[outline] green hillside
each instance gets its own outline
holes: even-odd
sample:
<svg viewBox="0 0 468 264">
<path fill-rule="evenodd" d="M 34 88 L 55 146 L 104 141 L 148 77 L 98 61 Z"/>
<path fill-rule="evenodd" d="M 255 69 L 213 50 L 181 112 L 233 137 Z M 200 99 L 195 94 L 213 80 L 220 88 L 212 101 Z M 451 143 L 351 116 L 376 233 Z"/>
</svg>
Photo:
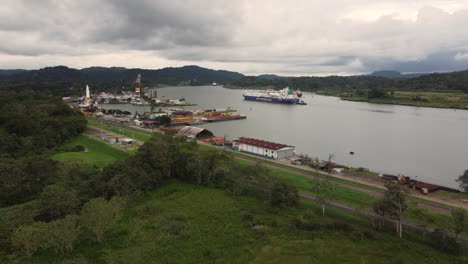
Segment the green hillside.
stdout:
<svg viewBox="0 0 468 264">
<path fill-rule="evenodd" d="M 64 255 L 57 255 L 50 251 L 46 251 L 36 254 L 31 260 L 21 259 L 17 262 L 9 261 L 7 257 L 0 257 L 1 263 L 136 263 L 303 263 L 458 263 L 462 263 L 465 259 L 442 253 L 418 242 L 417 235 L 401 240 L 392 235 L 373 231 L 369 222 L 364 219 L 330 209 L 327 217 L 322 217 L 319 206 L 302 201 L 299 208 L 276 211 L 261 201 L 251 197 L 237 196 L 225 191 L 172 181 L 134 201 L 130 202 L 122 217 L 103 244 L 80 242 L 74 252 Z M 304 222 L 310 223 L 308 227 L 298 224 Z"/>
</svg>

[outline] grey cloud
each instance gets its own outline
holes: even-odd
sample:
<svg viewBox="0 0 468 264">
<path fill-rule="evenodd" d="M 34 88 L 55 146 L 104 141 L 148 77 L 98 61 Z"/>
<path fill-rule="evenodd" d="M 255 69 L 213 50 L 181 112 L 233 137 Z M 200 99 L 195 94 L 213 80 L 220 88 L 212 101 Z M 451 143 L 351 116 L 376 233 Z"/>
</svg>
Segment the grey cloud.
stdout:
<svg viewBox="0 0 468 264">
<path fill-rule="evenodd" d="M 405 9 L 407 1 L 399 0 L 384 1 L 396 8 L 395 14 L 385 15 L 373 21 L 363 20 L 352 13 L 366 9 L 377 12 L 387 6 L 380 6 L 381 1 L 365 0 L 350 0 L 319 1 L 297 0 L 290 2 L 275 0 L 268 1 L 186 0 L 182 1 L 144 0 L 137 1 L 119 0 L 65 0 L 59 1 L 5 0 L 5 4 L 0 7 L 0 60 L 4 54 L 13 62 L 16 57 L 19 64 L 11 63 L 12 67 L 24 67 L 28 60 L 33 65 L 50 63 L 42 57 L 47 56 L 57 63 L 74 62 L 78 65 L 86 64 L 85 56 L 97 55 L 105 65 L 128 66 L 128 58 L 147 62 L 146 67 L 154 68 L 168 66 L 172 61 L 176 66 L 180 63 L 210 65 L 245 72 L 280 72 L 311 75 L 315 73 L 368 72 L 381 69 L 392 69 L 409 72 L 442 71 L 468 69 L 468 60 L 464 54 L 468 54 L 468 30 L 464 29 L 468 22 L 468 4 L 452 14 L 429 5 L 442 3 L 435 0 L 426 0 L 427 7 L 419 7 L 415 21 L 398 18 L 398 8 Z M 151 64 L 147 57 L 156 59 L 160 64 Z"/>
<path fill-rule="evenodd" d="M 104 42 L 109 42 L 116 41 L 121 45 L 127 45 L 127 48 L 155 49 L 166 48 L 173 46 L 210 46 L 229 45 L 230 40 L 234 26 L 233 21 L 234 10 L 224 9 L 222 5 L 232 5 L 225 1 L 207 1 L 203 6 L 197 1 L 174 1 L 170 2 L 166 1 L 121 1 L 109 1 L 107 2 L 116 19 L 113 23 L 106 24 L 106 27 L 97 28 L 92 34 L 97 41 Z"/>
<path fill-rule="evenodd" d="M 468 59 L 459 60 L 455 59 L 457 52 L 449 51 L 450 52 L 444 51 L 446 52 L 441 52 L 433 53 L 429 55 L 425 58 L 421 60 L 401 61 L 397 61 L 389 59 L 385 60 L 364 60 L 363 64 L 365 65 L 366 69 L 370 70 L 375 69 L 380 69 L 397 70 L 403 72 L 437 72 L 456 71 L 466 69 L 468 69 Z"/>
</svg>

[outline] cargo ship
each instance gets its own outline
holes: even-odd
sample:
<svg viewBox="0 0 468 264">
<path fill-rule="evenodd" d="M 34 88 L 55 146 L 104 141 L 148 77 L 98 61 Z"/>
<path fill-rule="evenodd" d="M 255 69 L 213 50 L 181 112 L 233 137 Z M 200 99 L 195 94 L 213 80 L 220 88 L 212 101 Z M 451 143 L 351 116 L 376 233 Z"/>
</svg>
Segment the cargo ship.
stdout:
<svg viewBox="0 0 468 264">
<path fill-rule="evenodd" d="M 278 91 L 269 89 L 265 91 L 261 90 L 253 91 L 244 93 L 243 96 L 245 100 L 259 101 L 276 103 L 291 104 L 305 104 L 300 98 L 302 97 L 302 93 L 298 90 L 294 91 L 288 87 Z"/>
</svg>

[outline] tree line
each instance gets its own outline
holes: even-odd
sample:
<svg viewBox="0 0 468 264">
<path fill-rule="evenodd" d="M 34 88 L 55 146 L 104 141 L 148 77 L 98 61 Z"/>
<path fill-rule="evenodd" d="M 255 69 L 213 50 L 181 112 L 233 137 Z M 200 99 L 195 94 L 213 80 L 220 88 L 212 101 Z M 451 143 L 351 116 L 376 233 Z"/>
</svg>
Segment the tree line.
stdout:
<svg viewBox="0 0 468 264">
<path fill-rule="evenodd" d="M 468 70 L 463 72 L 441 73 L 437 73 L 411 78 L 388 78 L 368 75 L 354 76 L 338 76 L 316 77 L 295 77 L 273 78 L 264 78 L 252 76 L 246 76 L 232 81 L 229 85 L 233 87 L 255 87 L 270 86 L 278 89 L 287 86 L 293 89 L 299 89 L 303 91 L 332 90 L 341 90 L 345 91 L 352 90 L 373 90 L 385 88 L 390 88 L 395 90 L 404 91 L 455 91 L 468 93 Z"/>
<path fill-rule="evenodd" d="M 74 110 L 61 100 L 61 98 L 45 95 L 35 92 L 18 92 L 14 91 L 0 90 L 0 152 L 8 157 L 18 157 L 41 153 L 49 149 L 64 143 L 69 139 L 78 135 L 85 129 L 86 122 L 82 114 Z"/>
</svg>

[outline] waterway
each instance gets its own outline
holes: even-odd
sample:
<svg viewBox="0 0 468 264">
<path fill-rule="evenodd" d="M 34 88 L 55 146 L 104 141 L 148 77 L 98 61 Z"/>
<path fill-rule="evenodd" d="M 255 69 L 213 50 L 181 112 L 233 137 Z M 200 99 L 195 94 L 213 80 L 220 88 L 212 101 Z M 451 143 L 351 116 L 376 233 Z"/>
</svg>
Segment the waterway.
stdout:
<svg viewBox="0 0 468 264">
<path fill-rule="evenodd" d="M 243 90 L 228 89 L 218 86 L 199 86 L 195 87 L 170 87 L 158 89 L 158 97 L 177 99 L 183 97 L 189 102 L 198 105 L 183 108 L 225 109 L 229 107 L 236 109 L 239 113 L 247 115 L 247 119 L 241 120 L 212 123 L 200 125 L 220 136 L 225 136 L 231 140 L 241 136 L 261 139 L 296 146 L 296 153 L 303 153 L 321 159 L 327 159 L 329 154 L 334 154 L 333 161 L 351 166 L 368 168 L 373 171 L 394 174 L 402 173 L 419 180 L 454 188 L 458 187 L 456 180 L 468 167 L 468 111 L 464 110 L 442 109 L 342 101 L 335 97 L 322 96 L 310 93 L 304 93 L 304 100 L 308 105 L 284 105 L 242 100 Z M 150 107 L 127 105 L 102 105 L 109 109 L 120 109 L 140 113 L 149 111 Z"/>
</svg>

